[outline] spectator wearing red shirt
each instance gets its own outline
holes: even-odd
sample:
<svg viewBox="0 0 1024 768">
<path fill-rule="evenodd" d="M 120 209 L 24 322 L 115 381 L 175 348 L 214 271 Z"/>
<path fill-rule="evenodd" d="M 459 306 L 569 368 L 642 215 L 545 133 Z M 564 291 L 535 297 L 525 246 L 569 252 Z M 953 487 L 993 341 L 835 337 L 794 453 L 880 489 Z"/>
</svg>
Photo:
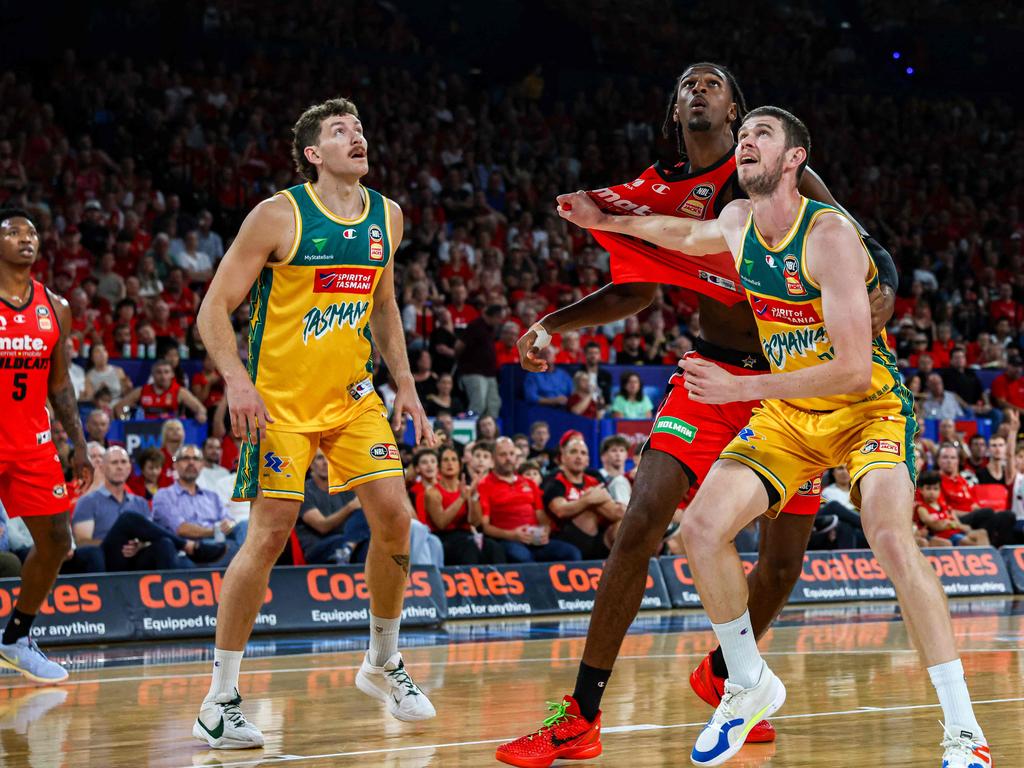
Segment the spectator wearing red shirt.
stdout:
<svg viewBox="0 0 1024 768">
<path fill-rule="evenodd" d="M 998 298 L 989 303 L 989 313 L 990 319 L 993 324 L 997 323 L 1000 319 L 1006 318 L 1015 328 L 1024 318 L 1021 305 L 1013 300 L 1013 285 L 1008 282 L 999 283 L 998 292 Z"/>
<path fill-rule="evenodd" d="M 466 303 L 468 298 L 468 290 L 464 281 L 460 278 L 452 278 L 450 285 L 451 302 L 448 306 L 456 335 L 461 338 L 466 329 L 473 321 L 479 317 L 479 311 L 474 307 Z"/>
<path fill-rule="evenodd" d="M 603 333 L 592 327 L 580 329 L 580 342 L 584 349 L 584 356 L 587 356 L 587 347 L 593 344 L 597 346 L 600 351 L 599 362 L 606 363 L 610 362 L 610 353 L 611 347 L 608 337 Z"/>
<path fill-rule="evenodd" d="M 1014 527 L 1016 519 L 1013 513 L 1008 511 L 998 511 L 980 507 L 976 501 L 972 487 L 959 472 L 959 449 L 950 443 L 945 443 L 939 448 L 938 459 L 942 499 L 955 515 L 957 520 L 972 529 L 984 529 L 987 533 L 992 545 L 998 547 L 1014 541 Z"/>
<path fill-rule="evenodd" d="M 576 415 L 594 419 L 602 417 L 604 410 L 604 403 L 600 390 L 592 385 L 590 376 L 584 369 L 575 373 L 573 377 L 573 393 L 569 396 L 566 406 L 567 410 Z"/>
<path fill-rule="evenodd" d="M 568 331 L 560 335 L 560 349 L 555 359 L 555 364 L 579 364 L 583 362 L 584 357 L 580 339 L 580 335 L 578 331 Z"/>
<path fill-rule="evenodd" d="M 192 392 L 203 404 L 207 408 L 208 416 L 212 414 L 212 409 L 224 398 L 224 382 L 209 354 L 206 354 L 203 361 L 203 368 L 192 379 L 191 388 Z"/>
<path fill-rule="evenodd" d="M 150 447 L 140 452 L 135 458 L 141 469 L 140 474 L 133 474 L 127 483 L 129 491 L 145 499 L 152 507 L 152 499 L 158 489 L 170 485 L 173 481 L 173 471 L 165 475 L 166 456 L 161 448 Z"/>
<path fill-rule="evenodd" d="M 183 407 L 189 410 L 198 423 L 207 423 L 207 412 L 202 402 L 189 391 L 180 386 L 175 379 L 173 366 L 165 360 L 158 360 L 151 369 L 152 382 L 133 389 L 114 405 L 115 412 L 119 412 L 123 408 L 134 408 L 137 404 L 142 408 L 145 419 L 164 419 L 177 417 Z"/>
<path fill-rule="evenodd" d="M 495 468 L 479 482 L 478 489 L 482 526 L 485 534 L 500 541 L 509 562 L 520 563 L 528 562 L 575 561 L 582 559 L 579 549 L 567 542 L 550 539 L 550 527 L 543 511 L 543 500 L 539 487 L 532 481 L 516 473 L 517 450 L 511 438 L 501 437 L 496 442 L 494 456 Z"/>
<path fill-rule="evenodd" d="M 184 271 L 179 267 L 174 267 L 169 270 L 164 283 L 164 290 L 160 298 L 167 303 L 172 318 L 184 318 L 194 319 L 198 306 L 197 297 L 185 283 Z"/>
<path fill-rule="evenodd" d="M 602 355 L 602 351 L 600 345 L 594 342 L 587 342 L 584 347 L 584 360 L 579 370 L 584 371 L 589 375 L 592 387 L 598 391 L 604 403 L 609 403 L 611 399 L 612 375 L 601 367 L 601 363 L 606 360 Z M 607 351 L 607 339 L 605 348 Z"/>
<path fill-rule="evenodd" d="M 465 285 L 472 282 L 475 276 L 474 272 L 467 262 L 466 254 L 467 248 L 466 243 L 454 242 L 449 250 L 449 261 L 440 267 L 439 276 L 442 288 L 446 291 L 450 289 L 452 278 L 456 277 L 462 280 Z"/>
<path fill-rule="evenodd" d="M 519 329 L 515 322 L 507 321 L 502 324 L 498 340 L 494 342 L 497 365 L 499 369 L 503 366 L 508 364 L 519 365 L 519 351 L 516 343 L 519 335 Z"/>
<path fill-rule="evenodd" d="M 545 511 L 553 523 L 554 537 L 571 544 L 579 549 L 584 559 L 602 559 L 608 556 L 618 525 L 624 513 L 625 505 L 614 501 L 599 478 L 586 472 L 589 462 L 589 450 L 582 436 L 572 436 L 561 445 L 559 467 L 555 474 L 547 479 L 543 487 Z"/>
<path fill-rule="evenodd" d="M 974 530 L 958 520 L 942 497 L 941 485 L 939 472 L 923 472 L 918 481 L 918 489 L 915 500 L 915 518 L 928 530 L 931 535 L 950 542 L 954 546 L 989 546 L 988 534 L 983 530 Z"/>
<path fill-rule="evenodd" d="M 427 490 L 436 484 L 438 477 L 438 453 L 432 449 L 421 449 L 414 454 L 412 466 L 416 474 L 416 479 L 407 489 L 419 522 L 429 526 L 425 503 L 425 495 Z"/>
<path fill-rule="evenodd" d="M 451 445 L 440 448 L 440 467 L 435 484 L 425 490 L 424 497 L 427 523 L 441 541 L 444 548 L 444 561 L 446 565 L 502 564 L 507 561 L 504 549 L 496 539 L 482 537 L 479 546 L 475 527 L 481 525 L 481 509 L 478 491 L 479 479 L 467 484 L 462 477 L 462 465 L 459 452 Z"/>
<path fill-rule="evenodd" d="M 1021 376 L 1022 370 L 1022 361 L 1020 353 L 1016 350 L 1011 350 L 1008 355 L 1006 369 L 991 384 L 991 394 L 996 406 L 1004 410 L 1010 407 L 1024 410 L 1024 380 Z"/>
</svg>

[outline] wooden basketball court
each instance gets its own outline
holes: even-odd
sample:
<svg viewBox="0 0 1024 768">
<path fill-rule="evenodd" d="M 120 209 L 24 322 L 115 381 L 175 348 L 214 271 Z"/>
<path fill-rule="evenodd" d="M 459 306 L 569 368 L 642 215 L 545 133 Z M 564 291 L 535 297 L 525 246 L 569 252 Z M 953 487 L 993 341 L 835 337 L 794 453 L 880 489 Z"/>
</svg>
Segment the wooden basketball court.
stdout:
<svg viewBox="0 0 1024 768">
<path fill-rule="evenodd" d="M 405 650 L 406 664 L 437 707 L 438 719 L 420 724 L 399 723 L 353 687 L 361 650 L 247 659 L 241 678 L 246 713 L 268 737 L 264 751 L 210 751 L 190 736 L 192 721 L 208 686 L 209 661 L 121 666 L 76 672 L 62 688 L 35 688 L 12 676 L 0 677 L 0 764 L 6 768 L 184 768 L 192 766 L 293 765 L 297 768 L 360 766 L 473 768 L 492 765 L 496 744 L 537 727 L 545 714 L 545 703 L 571 691 L 584 638 L 558 636 L 557 621 L 534 623 L 540 630 L 524 632 L 524 621 L 452 626 L 462 641 Z M 853 765 L 939 766 L 940 714 L 932 688 L 890 605 L 787 610 L 782 623 L 760 644 L 773 668 L 788 686 L 789 698 L 775 721 L 780 737 L 775 745 L 745 748 L 729 765 L 821 768 Z M 604 754 L 599 760 L 559 764 L 638 767 L 689 765 L 689 751 L 698 730 L 711 712 L 688 688 L 687 675 L 714 642 L 710 631 L 644 631 L 642 627 L 627 640 L 604 702 Z M 1024 726 L 1024 600 L 973 600 L 970 612 L 953 619 L 979 716 L 1000 767 L 1024 765 L 1019 745 Z M 476 631 L 487 635 L 526 634 L 530 637 L 466 642 Z M 109 651 L 88 650 L 91 663 L 100 663 Z M 54 656 L 74 660 L 75 651 L 59 651 Z M 646 614 L 641 623 L 659 620 Z M 576 621 L 575 635 L 586 626 Z"/>
</svg>

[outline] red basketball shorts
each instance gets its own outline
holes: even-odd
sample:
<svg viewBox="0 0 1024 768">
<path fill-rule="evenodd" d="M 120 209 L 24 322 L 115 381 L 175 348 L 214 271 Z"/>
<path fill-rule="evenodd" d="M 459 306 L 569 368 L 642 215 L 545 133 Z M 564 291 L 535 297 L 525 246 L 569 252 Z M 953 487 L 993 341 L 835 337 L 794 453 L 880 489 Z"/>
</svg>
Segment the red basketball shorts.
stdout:
<svg viewBox="0 0 1024 768">
<path fill-rule="evenodd" d="M 721 404 L 706 404 L 691 400 L 685 385 L 685 374 L 680 369 L 669 379 L 669 390 L 656 414 L 650 437 L 645 448 L 650 448 L 669 454 L 682 464 L 690 476 L 691 482 L 700 484 L 723 450 L 749 422 L 753 409 L 761 401 L 752 401 Z M 817 513 L 820 503 L 820 478 L 799 488 L 782 511 L 787 514 L 812 515 Z M 730 364 L 692 351 L 689 356 L 707 360 L 736 375 L 758 375 L 765 371 Z M 760 362 L 749 356 L 752 366 Z"/>
<path fill-rule="evenodd" d="M 0 499 L 9 518 L 54 515 L 68 511 L 70 505 L 69 494 L 56 450 L 51 443 L 44 449 L 26 456 L 0 458 Z"/>
</svg>

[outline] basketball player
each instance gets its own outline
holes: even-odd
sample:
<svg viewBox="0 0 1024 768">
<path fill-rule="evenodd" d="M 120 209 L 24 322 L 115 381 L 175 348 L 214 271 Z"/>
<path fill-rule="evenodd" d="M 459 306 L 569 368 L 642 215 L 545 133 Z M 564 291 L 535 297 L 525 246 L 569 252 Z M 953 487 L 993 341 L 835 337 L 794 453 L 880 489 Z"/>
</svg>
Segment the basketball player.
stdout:
<svg viewBox="0 0 1024 768">
<path fill-rule="evenodd" d="M 365 573 L 371 596 L 371 643 L 355 682 L 361 691 L 386 703 L 393 717 L 408 721 L 432 718 L 436 710 L 408 675 L 397 647 L 401 611 L 409 567 L 410 509 L 398 447 L 386 411 L 372 384 L 371 336 L 398 385 L 392 420 L 396 429 L 407 415 L 412 418 L 417 436 L 432 445 L 433 435 L 415 391 L 394 291 L 393 257 L 404 232 L 399 205 L 359 183 L 368 171 L 368 147 L 354 103 L 336 98 L 306 109 L 294 126 L 293 154 L 297 169 L 309 182 L 283 191 L 258 205 L 246 218 L 213 281 L 197 318 L 202 337 L 225 382 L 233 433 L 244 439 L 234 497 L 253 500 L 247 539 L 225 575 L 218 613 L 213 679 L 192 734 L 216 749 L 262 747 L 264 737 L 239 711 L 238 674 L 243 651 L 266 591 L 270 570 L 285 545 L 302 503 L 305 473 L 318 449 L 328 458 L 330 492 L 356 491 L 372 531 Z M 252 306 L 247 368 L 240 362 L 229 316 L 248 292 Z"/>
<path fill-rule="evenodd" d="M 31 268 L 39 254 L 40 236 L 26 211 L 12 208 L 0 211 L 0 407 L 4 424 L 0 430 L 0 500 L 11 518 L 21 516 L 32 535 L 34 545 L 22 568 L 20 591 L 16 605 L 0 639 L 0 666 L 12 668 L 37 683 L 56 684 L 68 678 L 66 669 L 49 660 L 30 636 L 30 628 L 54 583 L 62 564 L 73 548 L 69 514 L 69 495 L 51 434 L 47 398 L 74 446 L 73 463 L 81 487 L 89 487 L 92 477 L 74 389 L 70 379 L 66 343 L 71 326 L 70 305 L 31 277 Z"/>
<path fill-rule="evenodd" d="M 692 483 L 701 481 L 724 447 L 747 424 L 755 401 L 711 406 L 689 400 L 681 368 L 669 381 L 668 394 L 656 418 L 630 502 L 600 584 L 573 696 L 565 698 L 568 717 L 543 731 L 558 739 L 527 737 L 499 748 L 497 758 L 512 765 L 537 765 L 536 759 L 593 755 L 601 699 L 625 635 L 641 604 L 650 556 Z M 591 232 L 611 253 L 614 282 L 576 303 L 545 316 L 519 340 L 520 359 L 527 370 L 541 370 L 537 352 L 553 334 L 614 321 L 643 310 L 653 299 L 657 286 L 651 279 L 683 286 L 698 292 L 701 333 L 695 354 L 737 373 L 755 374 L 769 369 L 730 254 L 722 253 L 711 266 L 707 258 L 695 258 L 610 232 Z M 651 212 L 701 219 L 714 218 L 733 197 L 745 195 L 736 185 L 735 132 L 746 110 L 743 95 L 730 71 L 719 64 L 701 63 L 685 68 L 673 92 L 664 129 L 676 131 L 684 161 L 666 170 L 655 164 L 632 183 L 589 193 L 593 201 L 610 213 Z M 753 626 L 760 637 L 785 605 L 801 572 L 804 553 L 819 503 L 817 487 L 813 481 L 785 507 L 784 514 L 762 526 L 758 564 L 750 575 L 750 607 Z M 728 672 L 720 649 L 715 649 L 690 677 L 695 692 L 713 708 L 719 704 Z M 876 330 L 891 316 L 897 274 L 889 253 L 873 242 L 879 265 L 887 265 L 887 294 L 873 293 Z M 801 180 L 805 195 L 834 203 L 820 179 L 808 171 Z M 766 720 L 750 730 L 749 742 L 774 741 L 776 731 Z"/>
<path fill-rule="evenodd" d="M 691 400 L 710 404 L 762 400 L 745 428 L 724 449 L 683 517 L 682 533 L 698 591 L 730 669 L 722 702 L 699 736 L 690 756 L 695 765 L 720 765 L 740 750 L 751 727 L 785 703 L 785 688 L 760 657 L 747 606 L 747 583 L 732 540 L 743 527 L 762 514 L 775 517 L 798 488 L 831 466 L 846 465 L 851 473 L 853 502 L 860 508 L 866 536 L 882 567 L 893 581 L 910 637 L 926 663 L 944 713 L 943 768 L 990 768 L 991 756 L 973 710 L 956 647 L 945 594 L 935 572 L 914 543 L 911 521 L 915 477 L 913 437 L 917 429 L 911 393 L 902 385 L 895 358 L 880 336 L 872 339 L 867 291 L 849 289 L 859 283 L 873 289 L 878 273 L 851 222 L 837 209 L 799 195 L 798 182 L 807 162 L 811 139 L 802 121 L 776 106 L 750 111 L 740 128 L 736 152 L 739 183 L 750 199 L 731 202 L 716 221 L 702 222 L 663 216 L 621 217 L 604 215 L 583 192 L 559 197 L 560 215 L 584 227 L 619 232 L 691 254 L 718 254 L 727 245 L 755 313 L 760 340 L 771 367 L 770 375 L 739 376 L 709 361 L 687 357 L 682 363 Z"/>
</svg>

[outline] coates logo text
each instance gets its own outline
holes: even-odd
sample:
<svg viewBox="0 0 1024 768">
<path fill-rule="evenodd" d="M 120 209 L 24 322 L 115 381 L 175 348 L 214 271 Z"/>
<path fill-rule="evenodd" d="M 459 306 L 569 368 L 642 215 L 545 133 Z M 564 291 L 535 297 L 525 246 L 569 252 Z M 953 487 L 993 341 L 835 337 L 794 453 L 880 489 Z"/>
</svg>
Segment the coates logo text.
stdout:
<svg viewBox="0 0 1024 768">
<path fill-rule="evenodd" d="M 373 286 L 376 271 L 371 269 L 337 268 L 319 268 L 315 270 L 313 293 L 334 293 L 369 294 Z"/>
</svg>

